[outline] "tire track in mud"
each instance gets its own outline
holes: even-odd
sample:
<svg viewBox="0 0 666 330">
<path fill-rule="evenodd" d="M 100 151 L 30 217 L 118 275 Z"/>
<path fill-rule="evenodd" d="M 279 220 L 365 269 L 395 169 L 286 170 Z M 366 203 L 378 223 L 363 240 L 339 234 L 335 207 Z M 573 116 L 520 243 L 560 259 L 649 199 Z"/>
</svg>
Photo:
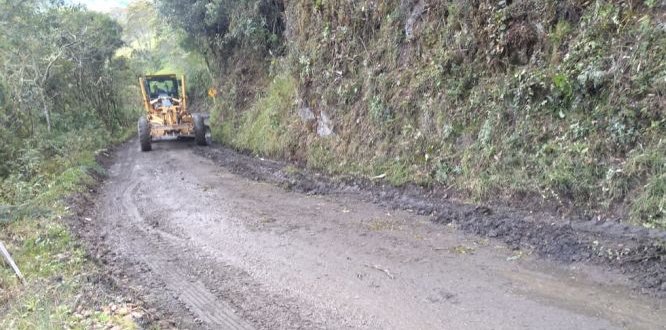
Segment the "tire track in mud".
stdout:
<svg viewBox="0 0 666 330">
<path fill-rule="evenodd" d="M 202 200 L 197 194 L 204 186 L 206 191 L 211 188 L 198 182 L 202 179 L 194 175 L 187 175 L 189 163 L 183 167 L 182 151 L 169 149 L 182 145 L 173 143 L 163 154 L 158 153 L 163 144 L 158 144 L 155 152 L 144 154 L 127 147 L 119 150 L 100 199 L 102 214 L 101 230 L 104 234 L 93 239 L 93 243 L 109 246 L 108 258 L 103 258 L 115 271 L 137 288 L 139 293 L 164 312 L 163 316 L 177 315 L 179 328 L 200 328 L 204 319 L 192 311 L 186 299 L 192 299 L 191 294 L 183 294 L 176 285 L 169 287 L 166 275 L 174 265 L 185 275 L 171 281 L 182 283 L 196 282 L 207 291 L 206 295 L 229 309 L 237 311 L 235 315 L 257 329 L 291 328 L 296 329 L 329 328 L 322 320 L 332 321 L 343 328 L 352 328 L 346 319 L 329 310 L 323 312 L 297 299 L 288 291 L 278 290 L 257 280 L 243 268 L 233 262 L 239 257 L 232 251 L 221 249 L 215 239 L 207 241 L 189 228 L 192 223 L 218 228 L 230 225 L 238 230 L 238 223 L 225 225 L 219 218 L 211 213 L 210 206 L 218 202 L 214 199 Z M 230 326 L 211 325 L 204 321 L 209 328 L 226 329 Z M 215 210 L 224 213 L 229 210 Z"/>
<path fill-rule="evenodd" d="M 254 180 L 280 186 L 290 191 L 312 195 L 335 196 L 348 196 L 398 210 L 409 210 L 420 215 L 430 215 L 433 223 L 453 226 L 467 233 L 501 241 L 516 250 L 533 251 L 543 258 L 563 263 L 586 263 L 610 268 L 630 276 L 635 290 L 656 297 L 666 298 L 666 231 L 632 226 L 627 224 L 579 218 L 564 218 L 543 212 L 520 210 L 498 205 L 489 207 L 472 205 L 449 199 L 447 191 L 408 185 L 404 187 L 394 187 L 381 181 L 350 176 L 331 177 L 307 170 L 295 170 L 288 163 L 249 156 L 220 145 L 209 148 L 196 148 L 194 152 L 215 162 L 235 174 Z"/>
<path fill-rule="evenodd" d="M 125 251 L 140 251 L 144 254 L 133 255 L 137 260 L 148 267 L 153 273 L 157 274 L 168 290 L 199 320 L 214 329 L 253 329 L 253 327 L 238 316 L 230 305 L 220 300 L 199 280 L 192 280 L 183 269 L 166 258 L 154 258 L 157 256 L 161 256 L 167 251 L 179 250 L 185 247 L 186 240 L 157 228 L 151 228 L 141 214 L 135 202 L 140 192 L 141 181 L 138 181 L 136 164 L 131 164 L 122 170 L 125 177 L 123 181 L 125 186 L 121 194 L 120 203 L 114 202 L 113 209 L 126 215 L 131 228 L 122 223 L 116 223 L 116 226 L 128 227 L 125 233 L 133 233 L 131 239 L 125 240 Z M 153 258 L 147 258 L 148 254 Z"/>
<path fill-rule="evenodd" d="M 99 227 L 92 243 L 110 246 L 107 261 L 114 272 L 159 312 L 154 313 L 179 328 L 264 329 L 361 328 L 365 329 L 510 328 L 623 328 L 622 324 L 647 329 L 657 328 L 663 317 L 655 314 L 653 302 L 641 299 L 623 299 L 609 283 L 624 284 L 622 277 L 611 277 L 608 283 L 603 275 L 553 268 L 554 275 L 525 259 L 525 264 L 537 268 L 522 268 L 522 261 L 507 262 L 510 253 L 501 248 L 432 224 L 427 218 L 343 197 L 308 196 L 242 178 L 210 161 L 193 155 L 198 149 L 181 143 L 159 144 L 153 153 L 140 153 L 133 143 L 118 150 L 107 181 L 98 200 L 101 222 L 88 222 Z M 460 246 L 471 247 L 474 253 L 460 255 L 455 251 Z M 592 276 L 572 281 L 569 275 Z M 263 175 L 282 176 L 280 172 L 266 171 Z M 610 307 L 598 300 L 614 303 Z"/>
</svg>

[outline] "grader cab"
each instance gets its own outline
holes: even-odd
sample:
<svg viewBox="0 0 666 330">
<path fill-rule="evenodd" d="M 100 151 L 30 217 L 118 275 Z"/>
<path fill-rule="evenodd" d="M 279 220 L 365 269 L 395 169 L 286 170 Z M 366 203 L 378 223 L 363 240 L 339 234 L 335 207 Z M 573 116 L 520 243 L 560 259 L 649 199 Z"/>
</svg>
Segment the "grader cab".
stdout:
<svg viewBox="0 0 666 330">
<path fill-rule="evenodd" d="M 169 138 L 194 138 L 198 145 L 208 145 L 209 129 L 206 123 L 206 116 L 202 114 L 193 114 L 188 111 L 185 78 L 178 79 L 176 75 L 148 75 L 138 78 L 146 113 L 138 120 L 138 131 L 141 149 L 143 151 L 151 151 L 153 141 Z"/>
</svg>

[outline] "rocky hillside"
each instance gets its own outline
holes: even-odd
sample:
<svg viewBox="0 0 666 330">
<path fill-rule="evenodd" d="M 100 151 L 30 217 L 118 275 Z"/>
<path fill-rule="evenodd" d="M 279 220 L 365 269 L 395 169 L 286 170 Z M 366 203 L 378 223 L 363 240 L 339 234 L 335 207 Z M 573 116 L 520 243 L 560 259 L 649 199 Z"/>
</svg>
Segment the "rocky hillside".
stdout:
<svg viewBox="0 0 666 330">
<path fill-rule="evenodd" d="M 288 159 L 325 172 L 383 178 L 393 185 L 415 184 L 448 188 L 463 199 L 551 209 L 566 213 L 579 209 L 587 216 L 596 216 L 666 228 L 666 1 L 654 0 L 474 0 L 397 0 L 379 1 L 315 0 L 206 1 L 192 0 L 190 6 L 182 6 L 181 1 L 161 0 L 161 7 L 173 16 L 188 35 L 188 44 L 205 54 L 209 68 L 215 73 L 215 137 L 221 142 L 262 155 Z"/>
</svg>

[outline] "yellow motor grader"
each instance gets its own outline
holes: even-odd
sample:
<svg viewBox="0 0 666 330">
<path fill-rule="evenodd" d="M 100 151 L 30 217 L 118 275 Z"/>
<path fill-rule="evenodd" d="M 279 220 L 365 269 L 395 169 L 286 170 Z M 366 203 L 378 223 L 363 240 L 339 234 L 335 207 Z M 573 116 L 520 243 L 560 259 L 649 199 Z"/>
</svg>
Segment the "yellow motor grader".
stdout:
<svg viewBox="0 0 666 330">
<path fill-rule="evenodd" d="M 198 145 L 207 145 L 209 141 L 209 129 L 206 123 L 207 115 L 188 112 L 185 80 L 184 76 L 179 80 L 176 75 L 170 74 L 163 75 L 147 75 L 139 78 L 139 83 L 146 112 L 138 121 L 138 131 L 141 149 L 143 151 L 150 151 L 152 147 L 152 141 L 172 137 L 179 138 L 183 137 L 194 138 Z"/>
</svg>

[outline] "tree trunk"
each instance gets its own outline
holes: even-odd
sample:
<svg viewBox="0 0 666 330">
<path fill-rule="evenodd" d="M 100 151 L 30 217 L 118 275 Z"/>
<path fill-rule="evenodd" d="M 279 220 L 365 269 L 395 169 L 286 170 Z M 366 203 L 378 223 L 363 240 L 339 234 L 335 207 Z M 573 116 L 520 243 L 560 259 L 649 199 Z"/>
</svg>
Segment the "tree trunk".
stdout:
<svg viewBox="0 0 666 330">
<path fill-rule="evenodd" d="M 43 108 L 43 112 L 46 120 L 47 126 L 47 130 L 50 134 L 52 125 L 51 126 L 50 112 L 48 108 L 48 106 L 46 98 L 43 93 L 44 93 L 43 89 L 40 94 L 41 94 L 42 104 Z"/>
</svg>

